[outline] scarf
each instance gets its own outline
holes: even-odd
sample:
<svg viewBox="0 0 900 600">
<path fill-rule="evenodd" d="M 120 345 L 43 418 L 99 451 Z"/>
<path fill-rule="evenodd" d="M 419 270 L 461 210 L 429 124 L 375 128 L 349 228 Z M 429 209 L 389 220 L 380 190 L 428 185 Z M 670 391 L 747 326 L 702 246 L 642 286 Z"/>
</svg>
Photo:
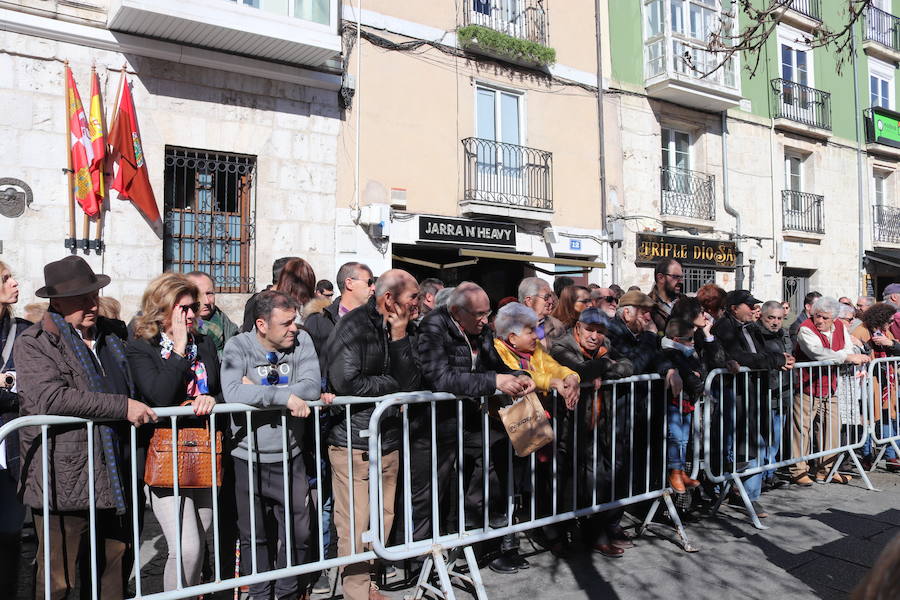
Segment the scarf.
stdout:
<svg viewBox="0 0 900 600">
<path fill-rule="evenodd" d="M 202 334 L 212 338 L 216 345 L 217 349 L 221 350 L 224 344 L 224 329 L 222 323 L 221 313 L 217 308 L 213 313 L 210 318 L 206 320 L 202 319 L 198 319 L 198 331 Z"/>
<path fill-rule="evenodd" d="M 96 393 L 109 393 L 105 378 L 97 368 L 99 360 L 95 361 L 91 351 L 71 325 L 59 314 L 49 310 L 50 317 L 59 329 L 61 338 L 64 342 L 75 355 L 87 376 L 91 390 Z M 98 424 L 102 448 L 114 499 L 116 506 L 116 515 L 122 515 L 126 514 L 126 505 L 124 493 L 124 487 L 119 468 L 118 461 L 119 450 L 118 445 L 118 436 L 111 426 L 103 424 Z M 110 348 L 125 362 L 124 349 L 119 338 L 114 335 L 107 335 Z"/>
<path fill-rule="evenodd" d="M 188 396 L 196 397 L 196 396 L 209 393 L 207 372 L 204 363 L 197 358 L 198 352 L 197 346 L 193 337 L 189 335 L 185 351 L 185 358 L 189 361 L 193 375 L 190 381 L 187 382 L 186 391 Z M 160 351 L 161 356 L 164 360 L 168 360 L 174 350 L 174 341 L 169 338 L 164 332 L 161 332 Z"/>
<path fill-rule="evenodd" d="M 517 358 L 519 368 L 523 370 L 532 370 L 531 364 L 531 360 L 533 356 L 533 353 L 526 353 L 519 350 L 510 344 L 507 340 L 501 339 L 501 341 Z"/>
</svg>

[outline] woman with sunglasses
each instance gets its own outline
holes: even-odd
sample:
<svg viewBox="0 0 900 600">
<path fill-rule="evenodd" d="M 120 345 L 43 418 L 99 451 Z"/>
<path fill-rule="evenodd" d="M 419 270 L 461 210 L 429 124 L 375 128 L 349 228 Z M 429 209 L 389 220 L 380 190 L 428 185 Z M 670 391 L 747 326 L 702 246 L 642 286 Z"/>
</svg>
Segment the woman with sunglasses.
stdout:
<svg viewBox="0 0 900 600">
<path fill-rule="evenodd" d="M 128 344 L 127 353 L 130 369 L 137 389 L 143 401 L 154 407 L 178 406 L 188 400 L 197 416 L 209 415 L 216 403 L 222 401 L 219 373 L 220 366 L 214 341 L 195 331 L 199 308 L 197 287 L 182 274 L 165 272 L 150 283 L 142 299 L 142 314 L 136 319 L 134 331 L 135 339 Z M 149 487 L 151 507 L 164 533 L 169 551 L 164 573 L 164 590 L 177 589 L 176 520 L 181 518 L 182 586 L 197 585 L 200 581 L 204 551 L 204 541 L 212 520 L 212 495 L 209 489 L 179 489 L 178 504 L 171 488 Z M 161 426 L 170 427 L 168 421 Z"/>
<path fill-rule="evenodd" d="M 576 285 L 571 285 L 561 289 L 559 301 L 553 311 L 552 316 L 561 321 L 567 331 L 573 328 L 577 321 L 581 312 L 586 308 L 591 307 L 591 297 L 590 290 L 584 286 Z"/>
</svg>

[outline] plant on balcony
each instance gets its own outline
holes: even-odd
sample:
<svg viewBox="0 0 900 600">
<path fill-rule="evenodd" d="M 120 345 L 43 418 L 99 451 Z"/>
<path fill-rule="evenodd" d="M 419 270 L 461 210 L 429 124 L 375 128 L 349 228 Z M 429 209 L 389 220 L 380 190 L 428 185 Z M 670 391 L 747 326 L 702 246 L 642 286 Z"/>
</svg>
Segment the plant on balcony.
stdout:
<svg viewBox="0 0 900 600">
<path fill-rule="evenodd" d="M 462 48 L 470 49 L 479 49 L 500 59 L 512 62 L 546 66 L 553 64 L 556 60 L 556 53 L 554 49 L 535 42 L 518 38 L 478 25 L 469 25 L 457 29 L 457 37 Z"/>
</svg>

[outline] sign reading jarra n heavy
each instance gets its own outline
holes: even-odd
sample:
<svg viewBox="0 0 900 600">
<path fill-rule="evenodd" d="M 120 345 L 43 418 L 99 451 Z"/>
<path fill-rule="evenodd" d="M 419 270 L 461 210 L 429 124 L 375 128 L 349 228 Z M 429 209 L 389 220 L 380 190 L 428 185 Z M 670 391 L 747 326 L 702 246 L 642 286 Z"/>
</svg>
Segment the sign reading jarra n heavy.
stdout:
<svg viewBox="0 0 900 600">
<path fill-rule="evenodd" d="M 663 235 L 638 233 L 637 238 L 637 256 L 635 262 L 639 264 L 654 264 L 665 258 L 674 258 L 684 265 L 711 267 L 719 269 L 728 269 L 736 267 L 736 248 L 735 243 L 731 241 L 711 240 L 675 237 Z"/>
<path fill-rule="evenodd" d="M 419 240 L 426 241 L 453 242 L 470 244 L 510 246 L 515 248 L 516 242 L 516 224 L 509 223 L 468 220 L 426 216 L 422 215 L 419 219 Z"/>
</svg>

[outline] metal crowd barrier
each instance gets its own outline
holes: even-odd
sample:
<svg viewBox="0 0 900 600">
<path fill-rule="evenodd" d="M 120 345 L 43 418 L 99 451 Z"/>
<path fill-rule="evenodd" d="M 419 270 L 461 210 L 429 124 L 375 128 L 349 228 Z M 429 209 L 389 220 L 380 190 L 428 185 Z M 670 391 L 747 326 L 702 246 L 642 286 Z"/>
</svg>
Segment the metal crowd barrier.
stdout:
<svg viewBox="0 0 900 600">
<path fill-rule="evenodd" d="M 863 446 L 870 431 L 866 397 L 870 385 L 862 368 L 831 361 L 798 363 L 790 370 L 772 372 L 743 368 L 735 375 L 724 369 L 712 370 L 707 377 L 703 416 L 703 467 L 709 481 L 722 486 L 720 501 L 726 497 L 732 486 L 736 488 L 755 527 L 765 529 L 752 507 L 746 484 L 760 487 L 764 472 L 773 473 L 777 469 L 835 456 L 824 482 L 830 482 L 848 455 L 870 491 L 874 489 L 854 452 Z M 827 396 L 811 383 L 824 378 L 835 382 Z M 810 472 L 811 478 L 816 479 L 817 473 Z"/>
<path fill-rule="evenodd" d="M 428 591 L 449 599 L 455 596 L 449 580 L 452 574 L 468 582 L 479 599 L 487 598 L 471 545 L 538 528 L 559 526 L 565 522 L 645 502 L 651 503 L 638 532 L 647 529 L 661 504 L 665 503 L 685 551 L 697 551 L 688 538 L 671 497 L 666 468 L 667 440 L 666 408 L 671 398 L 658 374 L 651 374 L 604 382 L 598 391 L 582 391 L 578 409 L 563 416 L 564 406 L 555 393 L 548 396 L 555 439 L 551 444 L 526 458 L 514 458 L 513 448 L 500 423 L 488 415 L 488 399 L 443 398 L 430 392 L 417 392 L 413 396 L 385 398 L 372 413 L 369 428 L 369 496 L 378 500 L 370 502 L 369 530 L 364 537 L 380 558 L 394 562 L 422 557 L 423 563 L 414 598 Z M 382 443 L 386 428 L 401 427 L 403 444 L 397 478 L 402 481 L 403 531 L 392 540 L 382 521 L 384 499 Z M 428 515 L 424 520 L 431 528 L 428 537 L 414 540 L 413 531 L 424 518 L 414 513 L 412 456 L 421 470 L 424 459 L 409 444 L 417 436 L 429 436 L 429 453 L 424 463 L 430 482 Z M 505 494 L 492 485 L 490 467 L 505 469 Z M 599 393 L 603 406 L 593 428 L 583 424 L 587 410 L 593 411 Z M 466 515 L 465 499 L 477 491 L 480 502 L 478 515 Z M 452 437 L 438 435 L 439 424 L 453 418 L 456 424 Z M 440 489 L 452 482 L 459 493 L 441 501 Z M 473 461 L 482 461 L 479 481 L 466 475 Z M 449 478 L 439 482 L 440 460 L 450 460 Z M 457 558 L 462 558 L 468 568 L 467 573 L 452 570 Z M 571 497 L 564 507 L 558 495 L 570 485 Z M 400 413 L 400 422 L 384 426 L 385 418 Z M 474 453 L 469 436 L 473 434 L 481 443 Z M 492 501 L 501 499 L 506 510 L 492 514 L 498 504 Z M 440 589 L 430 584 L 432 569 L 437 575 Z M 515 512 L 516 496 L 529 498 Z M 455 511 L 455 522 L 448 524 L 445 515 Z M 539 508 L 540 489 L 549 495 Z M 696 474 L 700 466 L 694 459 L 691 471 Z M 497 432 L 496 441 L 490 441 L 490 432 Z M 418 408 L 418 419 L 409 415 Z M 581 475 L 590 466 L 588 479 Z"/>
<path fill-rule="evenodd" d="M 898 385 L 897 378 L 900 374 L 900 357 L 885 357 L 872 360 L 868 366 L 868 379 L 870 383 L 867 406 L 871 435 L 870 440 L 880 449 L 872 462 L 872 470 L 879 463 L 888 451 L 892 449 L 895 455 L 900 457 L 900 448 L 897 443 L 900 439 L 900 403 L 898 401 Z"/>
<path fill-rule="evenodd" d="M 285 518 L 285 567 L 267 571 L 258 570 L 256 534 L 262 524 L 256 523 L 254 507 L 256 488 L 254 473 L 258 460 L 248 460 L 248 477 L 251 537 L 250 556 L 242 556 L 241 561 L 249 561 L 249 574 L 222 573 L 222 565 L 226 557 L 220 553 L 221 517 L 219 491 L 215 479 L 211 488 L 213 545 L 209 546 L 214 565 L 213 581 L 187 587 L 183 585 L 182 568 L 182 519 L 176 519 L 176 544 L 168 552 L 175 552 L 177 559 L 177 589 L 168 591 L 146 590 L 141 555 L 141 535 L 138 517 L 146 506 L 138 506 L 139 488 L 144 486 L 144 481 L 138 481 L 138 428 L 130 424 L 130 482 L 123 482 L 130 491 L 131 540 L 134 564 L 133 571 L 134 599 L 155 600 L 172 600 L 194 597 L 266 581 L 272 581 L 377 558 L 373 552 L 357 548 L 351 534 L 351 555 L 325 559 L 327 550 L 324 542 L 322 432 L 319 426 L 314 427 L 314 444 L 316 487 L 316 515 L 310 515 L 311 530 L 314 526 L 318 533 L 316 546 L 309 540 L 307 557 L 318 555 L 318 560 L 294 564 L 291 555 L 291 518 Z M 95 427 L 100 421 L 74 417 L 48 415 L 19 417 L 0 427 L 0 442 L 14 431 L 27 427 L 40 427 L 42 481 L 47 482 L 50 469 L 48 445 L 53 427 L 83 424 L 87 431 L 88 488 L 89 502 L 91 599 L 98 599 L 98 560 L 94 465 Z M 209 417 L 210 438 L 215 440 L 216 416 L 232 417 L 247 425 L 247 432 L 252 432 L 254 420 L 266 414 L 279 413 L 282 430 L 282 465 L 285 474 L 289 472 L 289 460 L 287 426 L 288 413 L 282 408 L 260 408 L 234 403 L 222 403 L 215 406 Z M 196 418 L 190 406 L 153 409 L 159 418 L 158 425 L 170 420 L 173 440 L 172 457 L 174 480 L 173 494 L 179 507 L 181 502 L 178 480 L 177 433 L 180 418 Z M 316 424 L 320 424 L 324 411 L 341 412 L 349 427 L 351 406 L 374 405 L 378 398 L 337 397 L 329 407 L 320 401 L 307 403 Z M 44 595 L 47 600 L 51 599 L 50 543 L 43 543 L 44 577 Z M 49 514 L 49 487 L 43 484 L 42 515 Z M 286 476 L 283 483 L 284 504 L 290 507 L 290 485 Z M 50 519 L 43 518 L 42 539 L 50 541 Z M 253 456 L 254 434 L 247 435 L 249 453 Z M 210 454 L 212 473 L 216 472 L 215 452 Z M 223 447 L 223 463 L 231 458 Z M 309 443 L 304 445 L 305 449 L 311 450 Z M 350 493 L 352 510 L 352 484 Z"/>
</svg>

